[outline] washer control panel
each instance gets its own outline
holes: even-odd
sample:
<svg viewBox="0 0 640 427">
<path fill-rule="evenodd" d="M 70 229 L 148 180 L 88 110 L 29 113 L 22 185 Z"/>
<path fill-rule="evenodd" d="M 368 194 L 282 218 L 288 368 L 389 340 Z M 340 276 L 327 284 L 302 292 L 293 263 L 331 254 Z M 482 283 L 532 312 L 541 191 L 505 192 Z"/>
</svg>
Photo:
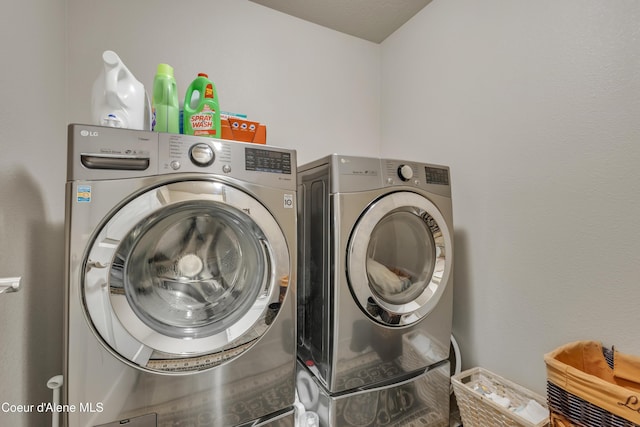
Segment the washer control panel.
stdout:
<svg viewBox="0 0 640 427">
<path fill-rule="evenodd" d="M 188 172 L 227 173 L 225 170 L 231 171 L 231 165 L 235 158 L 231 144 L 224 141 L 184 135 L 160 133 L 158 142 L 159 156 L 159 170 L 161 173 L 166 172 Z"/>
<path fill-rule="evenodd" d="M 292 173 L 291 153 L 262 149 L 250 148 L 246 147 L 245 150 L 245 166 L 246 170 L 269 172 L 273 173 L 290 174 Z"/>
<path fill-rule="evenodd" d="M 159 173 L 203 173 L 220 175 L 256 183 L 261 185 L 288 186 L 295 182 L 296 170 L 295 151 L 282 148 L 217 139 L 177 134 L 159 133 L 158 137 L 159 163 Z"/>
<path fill-rule="evenodd" d="M 67 175 L 67 181 L 135 178 L 180 173 L 197 173 L 222 176 L 263 186 L 290 190 L 296 188 L 296 150 L 257 144 L 187 135 L 162 133 L 79 124 L 70 124 Z"/>
</svg>

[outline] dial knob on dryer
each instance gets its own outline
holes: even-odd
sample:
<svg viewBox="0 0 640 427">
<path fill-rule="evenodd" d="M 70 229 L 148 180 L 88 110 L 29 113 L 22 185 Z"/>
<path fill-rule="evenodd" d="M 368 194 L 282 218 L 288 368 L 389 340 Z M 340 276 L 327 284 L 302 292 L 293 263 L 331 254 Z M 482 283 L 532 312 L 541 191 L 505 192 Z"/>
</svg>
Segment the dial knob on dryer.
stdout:
<svg viewBox="0 0 640 427">
<path fill-rule="evenodd" d="M 413 176 L 413 172 L 412 168 L 408 165 L 404 164 L 406 165 L 401 165 L 399 166 L 397 171 L 399 178 L 403 181 L 409 181 Z"/>
<path fill-rule="evenodd" d="M 189 153 L 191 159 L 194 164 L 198 166 L 209 166 L 214 163 L 215 158 L 215 154 L 212 148 L 208 145 L 204 143 L 197 143 L 190 148 Z"/>
</svg>

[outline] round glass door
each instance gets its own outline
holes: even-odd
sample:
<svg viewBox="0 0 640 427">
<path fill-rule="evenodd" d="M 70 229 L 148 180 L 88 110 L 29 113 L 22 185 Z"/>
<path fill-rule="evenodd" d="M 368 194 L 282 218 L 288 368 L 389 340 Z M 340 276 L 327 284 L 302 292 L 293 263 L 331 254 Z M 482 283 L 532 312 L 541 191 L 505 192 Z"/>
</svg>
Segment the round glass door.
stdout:
<svg viewBox="0 0 640 427">
<path fill-rule="evenodd" d="M 153 188 L 124 203 L 98 228 L 86 258 L 82 289 L 85 308 L 92 325 L 109 349 L 128 361 L 151 370 L 172 370 L 179 364 L 181 370 L 200 370 L 241 354 L 267 331 L 274 315 L 272 306 L 279 301 L 280 281 L 290 275 L 290 259 L 286 239 L 274 217 L 259 201 L 240 190 L 228 185 L 211 181 L 184 181 Z"/>
<path fill-rule="evenodd" d="M 133 311 L 148 327 L 161 334 L 178 338 L 191 338 L 206 337 L 223 331 L 238 322 L 255 301 L 269 276 L 269 268 L 267 254 L 262 244 L 266 239 L 261 230 L 255 228 L 245 214 L 217 204 L 194 202 L 180 204 L 142 221 L 128 236 L 118 248 L 115 259 L 123 261 L 113 265 L 110 275 L 110 285 L 112 289 L 123 289 L 129 305 Z"/>
<path fill-rule="evenodd" d="M 436 305 L 446 285 L 451 266 L 451 237 L 442 215 L 435 205 L 423 196 L 408 192 L 399 192 L 387 195 L 372 204 L 361 217 L 355 227 L 349 243 L 348 262 L 349 283 L 361 308 L 377 321 L 384 324 L 398 326 L 411 324 L 426 316 Z"/>
</svg>

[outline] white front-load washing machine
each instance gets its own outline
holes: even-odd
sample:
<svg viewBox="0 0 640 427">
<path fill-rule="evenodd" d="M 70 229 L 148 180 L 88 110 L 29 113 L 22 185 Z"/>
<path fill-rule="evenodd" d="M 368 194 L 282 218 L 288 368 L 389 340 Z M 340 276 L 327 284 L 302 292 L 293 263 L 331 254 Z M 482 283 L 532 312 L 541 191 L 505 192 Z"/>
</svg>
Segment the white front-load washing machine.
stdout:
<svg viewBox="0 0 640 427">
<path fill-rule="evenodd" d="M 66 298 L 63 409 L 66 427 L 109 426 L 210 426 L 225 427 L 241 425 L 293 426 L 295 391 L 295 299 L 287 284 L 296 282 L 296 151 L 272 147 L 196 137 L 82 125 L 69 125 L 66 231 Z"/>
<path fill-rule="evenodd" d="M 452 324 L 453 296 L 452 276 L 453 256 L 453 232 L 450 176 L 448 167 L 410 161 L 334 155 L 298 167 L 299 228 L 298 335 L 298 356 L 301 362 L 329 393 L 345 393 L 370 387 L 381 387 L 414 377 L 448 362 Z"/>
</svg>

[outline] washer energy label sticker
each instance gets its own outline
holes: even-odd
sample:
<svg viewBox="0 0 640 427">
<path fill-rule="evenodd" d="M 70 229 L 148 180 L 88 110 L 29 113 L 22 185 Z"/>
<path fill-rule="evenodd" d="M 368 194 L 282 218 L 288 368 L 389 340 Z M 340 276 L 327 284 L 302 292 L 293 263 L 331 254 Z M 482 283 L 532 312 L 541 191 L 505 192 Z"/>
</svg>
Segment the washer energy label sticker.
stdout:
<svg viewBox="0 0 640 427">
<path fill-rule="evenodd" d="M 91 186 L 87 185 L 79 185 L 77 188 L 77 201 L 78 203 L 82 203 L 91 202 Z"/>
<path fill-rule="evenodd" d="M 294 203 L 294 199 L 293 194 L 285 194 L 284 197 L 284 208 L 291 208 L 292 210 Z"/>
</svg>

